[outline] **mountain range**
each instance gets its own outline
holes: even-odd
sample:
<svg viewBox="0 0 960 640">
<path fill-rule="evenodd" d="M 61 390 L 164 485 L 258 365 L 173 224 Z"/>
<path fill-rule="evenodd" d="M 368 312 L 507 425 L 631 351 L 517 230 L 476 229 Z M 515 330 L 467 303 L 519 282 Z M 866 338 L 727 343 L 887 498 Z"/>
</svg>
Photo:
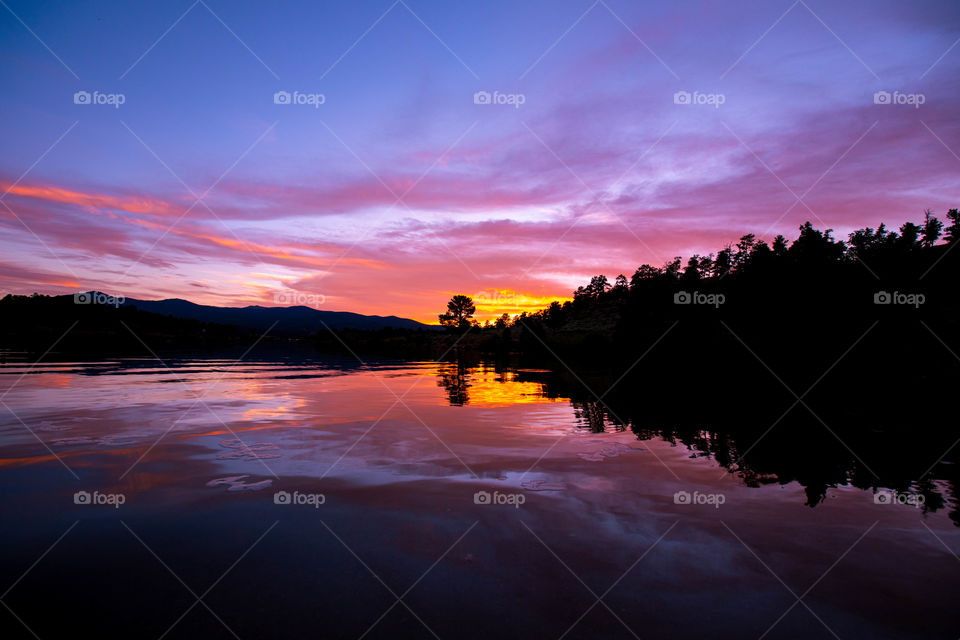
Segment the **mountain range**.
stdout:
<svg viewBox="0 0 960 640">
<path fill-rule="evenodd" d="M 439 328 L 410 319 L 393 316 L 365 315 L 349 312 L 320 310 L 305 306 L 269 307 L 254 305 L 243 307 L 223 307 L 197 304 L 187 300 L 176 299 L 152 300 L 126 299 L 122 305 L 152 313 L 193 320 L 230 325 L 262 331 L 272 327 L 271 335 L 303 335 L 331 329 L 354 329 L 377 330 L 386 328 L 435 330 Z"/>
</svg>

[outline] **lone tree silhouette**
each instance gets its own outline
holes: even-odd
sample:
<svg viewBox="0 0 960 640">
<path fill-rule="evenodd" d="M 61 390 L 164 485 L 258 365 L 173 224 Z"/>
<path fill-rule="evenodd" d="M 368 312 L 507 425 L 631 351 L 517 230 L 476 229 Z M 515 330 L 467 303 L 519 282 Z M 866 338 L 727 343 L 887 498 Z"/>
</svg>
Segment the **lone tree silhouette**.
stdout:
<svg viewBox="0 0 960 640">
<path fill-rule="evenodd" d="M 452 328 L 459 328 L 464 329 L 469 327 L 476 310 L 473 300 L 468 296 L 459 294 L 453 296 L 447 304 L 447 312 L 439 315 L 439 319 L 442 326 Z"/>
</svg>

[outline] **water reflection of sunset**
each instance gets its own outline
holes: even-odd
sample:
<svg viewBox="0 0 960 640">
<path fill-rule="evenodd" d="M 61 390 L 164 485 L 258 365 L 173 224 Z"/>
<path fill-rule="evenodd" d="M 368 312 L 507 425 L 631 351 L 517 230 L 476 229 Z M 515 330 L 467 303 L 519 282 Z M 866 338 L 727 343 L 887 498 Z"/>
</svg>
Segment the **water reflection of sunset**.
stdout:
<svg viewBox="0 0 960 640">
<path fill-rule="evenodd" d="M 460 384 L 466 397 L 464 404 L 490 407 L 523 404 L 549 404 L 568 401 L 566 399 L 546 397 L 542 383 L 519 380 L 518 374 L 513 371 L 502 371 L 498 372 L 491 368 L 479 367 L 470 369 L 469 372 L 459 371 L 457 365 L 442 365 L 436 368 L 436 373 L 441 381 L 447 380 Z"/>
<path fill-rule="evenodd" d="M 253 420 L 276 419 L 292 418 L 292 415 L 296 410 L 305 407 L 305 401 L 301 399 L 287 398 L 277 399 L 275 406 L 267 406 L 253 407 L 243 412 L 240 416 L 245 420 Z"/>
<path fill-rule="evenodd" d="M 600 403 L 559 382 L 556 372 L 459 363 L 395 363 L 358 367 L 320 361 L 292 366 L 256 362 L 233 368 L 222 362 L 191 361 L 165 368 L 86 365 L 5 379 L 11 413 L 0 412 L 0 468 L 8 477 L 8 513 L 34 515 L 42 528 L 53 512 L 67 520 L 59 531 L 43 531 L 39 537 L 52 541 L 77 519 L 101 541 L 110 549 L 132 541 L 108 536 L 127 533 L 115 520 L 152 534 L 173 520 L 179 526 L 166 537 L 182 543 L 181 521 L 203 528 L 203 514 L 214 514 L 216 546 L 245 530 L 253 542 L 272 522 L 283 521 L 263 545 L 280 544 L 271 564 L 325 539 L 320 518 L 338 533 L 357 521 L 362 536 L 351 537 L 397 554 L 416 554 L 422 542 L 430 540 L 431 552 L 415 561 L 426 566 L 450 546 L 449 531 L 466 531 L 472 522 L 503 537 L 467 537 L 463 554 L 450 554 L 448 567 L 467 562 L 467 553 L 478 554 L 488 567 L 512 553 L 522 553 L 523 572 L 506 580 L 511 584 L 533 578 L 551 586 L 558 568 L 523 526 L 549 539 L 564 558 L 593 553 L 595 566 L 615 565 L 618 575 L 666 530 L 671 536 L 650 560 L 666 557 L 665 590 L 675 599 L 690 598 L 687 582 L 673 580 L 678 568 L 698 584 L 723 577 L 715 558 L 750 561 L 728 528 L 749 533 L 750 544 L 780 544 L 776 527 L 789 528 L 793 539 L 780 561 L 791 573 L 830 565 L 823 546 L 842 552 L 851 543 L 850 522 L 862 530 L 882 520 L 876 531 L 916 532 L 897 539 L 898 555 L 945 584 L 956 585 L 956 573 L 931 550 L 930 533 L 916 524 L 919 517 L 942 538 L 953 532 L 954 484 L 934 479 L 925 490 L 931 511 L 876 505 L 870 491 L 853 485 L 830 486 L 826 508 L 810 509 L 809 486 L 767 470 L 764 482 L 717 468 L 724 448 L 738 443 L 703 427 L 681 437 L 652 433 L 640 437 L 631 424 L 615 424 Z M 843 561 L 848 570 L 885 579 L 905 579 L 897 564 L 876 562 L 891 547 L 883 541 L 871 550 L 869 541 Z M 275 492 L 296 490 L 330 497 L 322 511 L 274 504 Z M 675 503 L 675 495 L 694 487 L 725 496 L 722 510 Z M 124 494 L 126 503 L 118 510 L 74 505 L 76 491 Z M 522 509 L 475 503 L 477 492 L 524 495 Z M 952 593 L 939 588 L 925 593 L 947 603 Z M 783 460 L 783 452 L 760 459 L 766 466 Z M 759 583 L 751 598 L 761 598 L 767 583 Z M 799 460 L 808 475 L 816 471 L 809 460 Z M 349 558 L 332 539 L 330 548 Z M 196 554 L 201 566 L 210 551 Z M 854 595 L 848 609 L 863 604 Z M 299 568 L 284 567 L 284 577 Z M 398 546 L 392 540 L 417 541 Z"/>
<path fill-rule="evenodd" d="M 252 362 L 233 367 L 229 361 L 190 360 L 151 368 L 141 361 L 44 366 L 31 372 L 20 365 L 0 366 L 10 412 L 0 416 L 0 468 L 49 467 L 81 470 L 135 468 L 136 486 L 178 485 L 197 474 L 197 460 L 210 467 L 206 474 L 228 473 L 283 477 L 290 474 L 368 482 L 391 482 L 408 477 L 443 477 L 451 481 L 471 481 L 473 473 L 499 478 L 519 477 L 551 446 L 549 456 L 538 463 L 538 473 L 557 463 L 559 470 L 534 479 L 553 484 L 572 473 L 563 460 L 579 459 L 606 465 L 649 466 L 643 473 L 656 475 L 666 470 L 634 451 L 630 443 L 640 439 L 652 450 L 665 442 L 670 456 L 703 460 L 713 468 L 724 460 L 735 459 L 739 443 L 724 433 L 698 428 L 686 434 L 642 430 L 629 420 L 635 407 L 617 408 L 626 423 L 613 420 L 606 407 L 576 388 L 559 385 L 555 372 L 479 363 L 390 363 L 361 367 L 319 360 L 290 363 Z M 771 453 L 758 470 L 737 466 L 731 479 L 757 487 L 759 477 L 794 482 L 789 476 L 770 471 L 785 462 Z M 822 502 L 834 481 L 826 483 L 808 479 L 806 501 Z M 239 439 L 253 454 L 238 455 L 229 443 Z M 587 473 L 583 487 L 597 484 L 592 470 L 577 468 L 576 473 Z M 256 453 L 270 450 L 273 457 L 264 460 Z"/>
</svg>

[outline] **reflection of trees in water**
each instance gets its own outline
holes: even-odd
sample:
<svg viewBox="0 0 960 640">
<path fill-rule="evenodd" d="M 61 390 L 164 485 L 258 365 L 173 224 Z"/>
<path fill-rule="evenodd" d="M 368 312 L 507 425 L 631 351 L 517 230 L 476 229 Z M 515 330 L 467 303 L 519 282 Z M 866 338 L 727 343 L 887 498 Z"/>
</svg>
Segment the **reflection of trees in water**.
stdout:
<svg viewBox="0 0 960 640">
<path fill-rule="evenodd" d="M 458 360 L 457 362 L 443 363 L 440 366 L 437 384 L 446 390 L 448 397 L 448 401 L 451 406 L 462 406 L 469 403 L 469 395 L 468 391 L 470 386 L 469 377 L 469 369 L 463 361 Z"/>
<path fill-rule="evenodd" d="M 899 445 L 883 449 L 864 446 L 870 439 L 844 434 L 854 451 L 869 452 L 870 470 L 841 442 L 811 422 L 803 424 L 788 424 L 781 432 L 771 431 L 765 435 L 762 430 L 745 429 L 741 432 L 686 428 L 646 429 L 630 425 L 640 440 L 658 438 L 687 447 L 694 457 L 708 457 L 714 459 L 719 466 L 736 475 L 748 487 L 797 482 L 805 489 L 807 506 L 815 507 L 826 499 L 828 489 L 847 485 L 866 490 L 885 488 L 924 496 L 922 513 L 935 512 L 951 506 L 951 519 L 960 526 L 960 506 L 955 499 L 957 479 L 953 477 L 935 480 L 925 475 L 930 458 L 938 455 L 936 448 L 923 439 L 905 437 Z"/>
<path fill-rule="evenodd" d="M 579 427 L 587 428 L 593 433 L 602 433 L 610 429 L 617 431 L 626 431 L 626 426 L 620 423 L 616 417 L 610 415 L 608 410 L 599 402 L 595 401 L 571 401 L 577 423 Z"/>
<path fill-rule="evenodd" d="M 928 472 L 930 465 L 948 450 L 956 436 L 930 425 L 941 424 L 933 416 L 918 416 L 909 429 L 882 431 L 875 415 L 861 416 L 859 422 L 844 423 L 824 412 L 827 423 L 840 427 L 842 442 L 815 419 L 802 413 L 781 416 L 783 408 L 774 403 L 771 420 L 762 401 L 745 411 L 734 403 L 716 407 L 704 399 L 649 392 L 643 395 L 624 383 L 624 388 L 605 397 L 603 382 L 591 379 L 586 383 L 601 393 L 602 402 L 585 390 L 579 380 L 568 380 L 556 373 L 481 365 L 475 373 L 499 383 L 536 382 L 542 385 L 544 397 L 569 399 L 577 426 L 593 433 L 631 430 L 639 440 L 659 439 L 688 449 L 692 458 L 708 457 L 750 487 L 796 482 L 805 489 L 807 506 L 815 507 L 824 501 L 829 489 L 847 485 L 866 490 L 889 489 L 923 495 L 923 514 L 950 508 L 949 518 L 960 527 L 960 499 L 955 454 Z M 475 366 L 460 361 L 441 364 L 438 373 L 438 385 L 446 390 L 451 406 L 468 405 L 471 373 Z M 682 410 L 699 405 L 707 410 L 692 418 Z"/>
<path fill-rule="evenodd" d="M 462 406 L 470 403 L 471 387 L 476 400 L 482 402 L 489 400 L 490 382 L 495 383 L 493 387 L 500 385 L 515 385 L 505 387 L 502 394 L 497 394 L 497 402 L 505 402 L 512 398 L 531 394 L 546 397 L 543 384 L 538 382 L 535 390 L 529 387 L 530 380 L 522 380 L 524 374 L 499 362 L 479 362 L 465 355 L 454 360 L 438 363 L 437 374 L 437 385 L 446 390 L 450 406 Z M 527 382 L 526 388 L 518 388 L 517 382 Z"/>
<path fill-rule="evenodd" d="M 960 504 L 960 495 L 958 495 L 958 482 L 954 481 L 948 486 L 948 492 L 954 505 Z M 950 512 L 950 517 L 956 526 L 960 527 L 960 508 L 956 507 Z"/>
<path fill-rule="evenodd" d="M 829 489 L 847 485 L 869 491 L 881 488 L 923 495 L 923 514 L 949 509 L 951 520 L 960 527 L 960 503 L 957 488 L 960 482 L 955 452 L 931 470 L 931 465 L 947 451 L 957 436 L 942 428 L 935 412 L 926 412 L 905 424 L 898 420 L 893 427 L 882 420 L 884 408 L 880 403 L 863 410 L 855 420 L 844 419 L 843 407 L 825 406 L 821 414 L 831 427 L 830 431 L 816 418 L 801 411 L 785 415 L 777 399 L 767 399 L 763 393 L 751 393 L 757 404 L 746 409 L 737 403 L 742 394 L 728 394 L 721 405 L 716 399 L 654 390 L 639 392 L 628 383 L 604 397 L 604 380 L 587 379 L 586 383 L 604 398 L 599 403 L 579 380 L 554 373 L 541 375 L 547 397 L 570 399 L 578 427 L 594 433 L 631 429 L 639 440 L 659 439 L 688 448 L 692 458 L 708 457 L 750 487 L 797 482 L 805 489 L 807 506 L 815 507 L 825 500 Z"/>
<path fill-rule="evenodd" d="M 785 484 L 795 481 L 805 488 L 807 506 L 815 507 L 826 499 L 828 489 L 848 485 L 867 490 L 885 488 L 922 495 L 924 499 L 921 511 L 929 514 L 951 506 L 951 519 L 960 526 L 960 507 L 955 498 L 957 479 L 953 477 L 937 481 L 926 475 L 929 459 L 938 455 L 937 449 L 922 439 L 904 437 L 900 446 L 892 446 L 882 449 L 863 446 L 868 438 L 855 439 L 848 435 L 853 451 L 869 451 L 870 469 L 838 440 L 809 423 L 803 425 L 792 425 L 781 434 L 772 432 L 765 437 L 753 430 L 740 434 L 711 431 L 677 430 L 669 432 L 673 441 L 682 444 L 698 454 L 711 457 L 722 467 L 737 475 L 744 484 L 753 487 L 776 483 Z M 656 437 L 664 431 L 635 429 L 641 439 Z"/>
</svg>

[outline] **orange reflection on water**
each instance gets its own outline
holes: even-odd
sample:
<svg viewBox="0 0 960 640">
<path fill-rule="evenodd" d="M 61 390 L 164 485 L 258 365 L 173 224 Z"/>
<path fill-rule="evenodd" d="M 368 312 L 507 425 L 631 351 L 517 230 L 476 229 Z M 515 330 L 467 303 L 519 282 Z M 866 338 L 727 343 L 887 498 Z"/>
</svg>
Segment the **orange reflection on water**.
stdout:
<svg viewBox="0 0 960 640">
<path fill-rule="evenodd" d="M 242 412 L 241 417 L 246 420 L 261 419 L 275 419 L 289 417 L 298 409 L 303 408 L 306 404 L 304 400 L 300 399 L 292 402 L 286 402 L 277 406 L 269 407 L 254 407 Z"/>
<path fill-rule="evenodd" d="M 469 368 L 453 363 L 444 363 L 435 368 L 438 384 L 448 391 L 448 401 L 453 404 L 498 407 L 526 404 L 552 404 L 566 401 L 563 399 L 547 397 L 542 383 L 526 381 L 521 381 L 516 371 L 500 371 L 487 367 L 475 367 Z"/>
</svg>

